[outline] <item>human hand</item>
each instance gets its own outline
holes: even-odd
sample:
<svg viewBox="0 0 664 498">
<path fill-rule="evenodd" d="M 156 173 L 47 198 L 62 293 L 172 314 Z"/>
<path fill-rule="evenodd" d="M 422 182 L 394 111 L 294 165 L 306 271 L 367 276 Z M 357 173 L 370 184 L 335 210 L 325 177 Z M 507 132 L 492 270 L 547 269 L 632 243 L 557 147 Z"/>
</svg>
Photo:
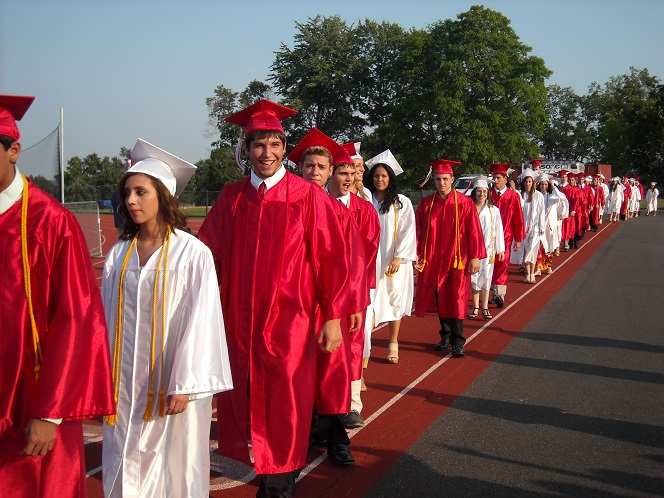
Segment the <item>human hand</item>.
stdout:
<svg viewBox="0 0 664 498">
<path fill-rule="evenodd" d="M 362 313 L 357 313 L 349 316 L 349 330 L 351 334 L 359 330 L 362 324 Z"/>
<path fill-rule="evenodd" d="M 167 400 L 167 407 L 164 415 L 173 415 L 181 413 L 185 410 L 188 404 L 189 400 L 189 394 L 174 394 L 167 396 L 166 402 Z"/>
<path fill-rule="evenodd" d="M 333 319 L 325 322 L 322 327 L 319 335 L 318 342 L 323 352 L 333 352 L 341 345 L 342 337 L 340 323 L 340 319 Z"/>
<path fill-rule="evenodd" d="M 390 263 L 386 271 L 386 275 L 391 276 L 392 276 L 397 273 L 400 267 L 402 260 L 402 258 L 394 258 Z"/>
<path fill-rule="evenodd" d="M 474 274 L 478 272 L 480 268 L 480 262 L 479 258 L 474 258 L 469 260 L 467 267 L 467 274 Z"/>
<path fill-rule="evenodd" d="M 44 456 L 53 448 L 56 435 L 57 425 L 51 422 L 38 419 L 31 419 L 27 424 L 25 437 L 26 441 L 26 448 L 20 453 L 24 456 Z"/>
<path fill-rule="evenodd" d="M 503 252 L 498 252 L 497 254 L 496 252 L 496 257 L 498 260 L 499 261 L 503 261 L 504 259 L 505 253 Z"/>
</svg>

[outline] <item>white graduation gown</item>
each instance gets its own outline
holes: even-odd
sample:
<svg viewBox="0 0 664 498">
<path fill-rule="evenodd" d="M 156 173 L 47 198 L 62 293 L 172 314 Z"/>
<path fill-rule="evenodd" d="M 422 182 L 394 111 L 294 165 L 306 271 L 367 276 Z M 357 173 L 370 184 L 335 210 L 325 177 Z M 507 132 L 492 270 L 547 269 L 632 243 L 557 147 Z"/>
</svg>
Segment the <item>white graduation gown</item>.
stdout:
<svg viewBox="0 0 664 498">
<path fill-rule="evenodd" d="M 480 267 L 479 271 L 471 276 L 471 288 L 476 291 L 490 289 L 495 260 L 491 262 L 493 256 L 497 253 L 505 252 L 505 242 L 502 221 L 499 209 L 493 206 L 485 205 L 479 213 L 479 217 L 486 249 L 487 257 L 480 260 Z"/>
<path fill-rule="evenodd" d="M 373 303 L 373 311 L 376 325 L 384 322 L 398 320 L 411 314 L 414 292 L 413 263 L 416 258 L 416 232 L 414 211 L 410 199 L 400 194 L 398 196 L 402 204 L 402 208 L 398 210 L 396 245 L 394 236 L 395 208 L 393 204 L 388 213 L 379 213 L 380 205 L 374 197 L 373 204 L 378 213 L 381 231 L 376 266 L 376 290 Z M 402 262 L 398 272 L 392 277 L 385 276 L 385 272 L 394 257 L 402 258 Z"/>
<path fill-rule="evenodd" d="M 647 204 L 647 210 L 652 211 L 657 211 L 657 199 L 659 195 L 659 191 L 655 188 L 656 189 L 649 188 L 646 193 L 645 197 Z"/>
<path fill-rule="evenodd" d="M 560 245 L 561 237 L 558 223 L 558 219 L 564 209 L 564 206 L 561 193 L 560 195 L 555 187 L 551 194 L 547 193 L 544 197 L 545 213 L 545 227 L 542 235 L 543 239 L 543 244 L 547 253 L 552 252 Z"/>
<path fill-rule="evenodd" d="M 619 213 L 624 199 L 624 187 L 619 184 L 611 191 L 607 197 L 607 211 L 609 214 L 614 213 Z"/>
<path fill-rule="evenodd" d="M 166 283 L 165 394 L 189 394 L 189 404 L 182 414 L 158 417 L 158 393 L 161 376 L 161 283 L 164 272 L 160 272 L 157 312 L 157 326 L 155 354 L 155 394 L 153 419 L 147 422 L 142 419 L 147 403 L 151 335 L 153 286 L 159 251 L 155 251 L 141 270 L 135 246 L 125 272 L 123 302 L 122 358 L 116 423 L 112 427 L 104 423 L 103 440 L 103 486 L 106 497 L 209 497 L 209 439 L 212 394 L 233 388 L 232 383 L 216 274 L 212 255 L 208 248 L 193 235 L 177 230 L 170 237 Z M 122 262 L 131 242 L 122 240 L 110 250 L 105 263 L 102 284 L 102 293 L 110 339 L 111 355 L 114 347 L 118 284 Z"/>
<path fill-rule="evenodd" d="M 548 246 L 542 236 L 545 223 L 544 197 L 537 189 L 533 194 L 532 202 L 525 202 L 524 194 L 521 195 L 521 200 L 524 219 L 524 226 L 526 237 L 522 242 L 519 250 L 514 249 L 511 254 L 511 264 L 536 263 L 540 241 L 544 244 L 545 251 L 548 252 Z"/>
</svg>

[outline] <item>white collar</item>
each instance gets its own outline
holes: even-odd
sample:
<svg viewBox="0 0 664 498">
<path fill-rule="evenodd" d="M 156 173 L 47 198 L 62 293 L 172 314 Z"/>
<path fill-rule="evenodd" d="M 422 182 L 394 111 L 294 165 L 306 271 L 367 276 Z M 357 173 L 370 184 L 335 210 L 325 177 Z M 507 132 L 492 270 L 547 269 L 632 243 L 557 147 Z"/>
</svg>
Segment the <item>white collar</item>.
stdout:
<svg viewBox="0 0 664 498">
<path fill-rule="evenodd" d="M 348 209 L 350 205 L 350 192 L 346 193 L 348 194 L 342 195 L 337 197 L 337 200 L 341 201 Z"/>
<path fill-rule="evenodd" d="M 282 165 L 272 176 L 265 179 L 261 178 L 257 175 L 255 173 L 252 166 L 251 173 L 251 178 L 250 180 L 253 186 L 258 190 L 260 184 L 264 182 L 265 184 L 266 191 L 273 187 L 281 180 L 285 177 L 286 173 L 286 168 Z"/>
<path fill-rule="evenodd" d="M 507 186 L 506 186 L 501 190 L 496 189 L 497 192 L 502 196 L 505 192 L 507 190 Z"/>
<path fill-rule="evenodd" d="M 23 178 L 18 169 L 19 168 L 15 168 L 15 177 L 11 184 L 6 189 L 0 193 L 0 214 L 2 214 L 8 210 L 22 197 L 23 191 Z"/>
</svg>

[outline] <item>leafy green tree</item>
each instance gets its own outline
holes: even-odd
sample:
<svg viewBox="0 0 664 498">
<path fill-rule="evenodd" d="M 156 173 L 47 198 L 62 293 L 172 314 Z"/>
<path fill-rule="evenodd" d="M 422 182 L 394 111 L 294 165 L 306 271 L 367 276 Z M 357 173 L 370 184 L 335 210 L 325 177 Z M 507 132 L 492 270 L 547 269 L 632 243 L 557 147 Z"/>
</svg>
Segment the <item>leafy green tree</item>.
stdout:
<svg viewBox="0 0 664 498">
<path fill-rule="evenodd" d="M 317 16 L 306 23 L 296 22 L 298 32 L 295 37 L 293 50 L 283 43 L 277 51 L 270 78 L 277 92 L 284 97 L 284 104 L 299 110 L 299 114 L 286 121 L 284 125 L 291 143 L 297 143 L 311 127 L 317 127 L 332 137 L 340 141 L 360 135 L 367 121 L 358 113 L 357 93 L 353 77 L 359 71 L 361 66 L 355 56 L 357 49 L 353 30 L 339 16 L 325 17 Z"/>
<path fill-rule="evenodd" d="M 600 161 L 613 165 L 614 171 L 620 173 L 638 174 L 642 172 L 650 176 L 661 177 L 663 165 L 662 158 L 662 149 L 664 130 L 662 108 L 662 86 L 658 78 L 650 75 L 647 69 L 639 70 L 632 67 L 629 74 L 613 77 L 601 89 L 595 88 L 601 96 L 598 137 L 598 149 Z"/>
</svg>

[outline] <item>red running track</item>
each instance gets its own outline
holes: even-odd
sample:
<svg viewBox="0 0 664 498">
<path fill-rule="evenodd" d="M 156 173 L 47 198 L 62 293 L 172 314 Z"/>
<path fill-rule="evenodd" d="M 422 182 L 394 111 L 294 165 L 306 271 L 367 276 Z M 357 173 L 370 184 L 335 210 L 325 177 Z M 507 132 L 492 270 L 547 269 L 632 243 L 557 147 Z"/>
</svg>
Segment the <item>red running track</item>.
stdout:
<svg viewBox="0 0 664 498">
<path fill-rule="evenodd" d="M 363 394 L 365 427 L 351 432 L 351 449 L 357 464 L 349 467 L 337 467 L 327 459 L 324 448 L 310 452 L 310 465 L 303 472 L 298 484 L 298 496 L 360 496 L 364 494 L 483 371 L 505 348 L 606 240 L 620 224 L 602 224 L 598 233 L 588 232 L 580 248 L 554 258 L 554 274 L 540 277 L 535 285 L 526 284 L 515 266 L 510 268 L 507 300 L 503 309 L 490 308 L 494 318 L 488 321 L 478 318 L 465 320 L 464 335 L 468 338 L 466 358 L 454 358 L 434 350 L 433 345 L 439 341 L 437 316 L 421 318 L 409 317 L 403 318 L 400 333 L 400 362 L 396 365 L 386 363 L 388 336 L 386 328 L 378 327 L 372 337 L 372 358 L 365 374 L 368 390 Z M 252 469 L 212 454 L 211 497 L 254 497 L 257 489 Z M 89 497 L 101 497 L 101 442 L 100 421 L 90 421 L 86 426 L 86 457 Z M 105 254 L 117 238 L 111 216 L 102 217 L 102 229 L 107 240 L 103 245 Z M 212 420 L 210 448 L 216 448 L 216 420 Z M 200 226 L 200 219 L 189 223 L 195 233 Z M 99 278 L 103 259 L 95 262 Z"/>
</svg>

